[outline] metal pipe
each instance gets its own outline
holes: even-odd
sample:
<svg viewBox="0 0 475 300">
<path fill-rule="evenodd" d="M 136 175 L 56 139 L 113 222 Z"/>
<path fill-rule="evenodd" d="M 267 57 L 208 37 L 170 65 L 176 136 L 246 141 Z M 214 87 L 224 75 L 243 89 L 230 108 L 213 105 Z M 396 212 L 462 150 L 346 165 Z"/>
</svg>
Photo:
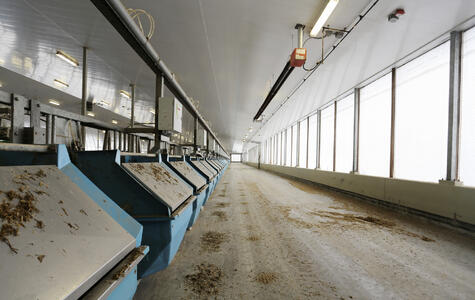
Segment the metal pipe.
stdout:
<svg viewBox="0 0 475 300">
<path fill-rule="evenodd" d="M 196 108 L 179 83 L 175 79 L 172 73 L 150 43 L 130 16 L 120 0 L 90 0 L 109 21 L 129 44 L 152 70 L 158 75 L 163 75 L 165 84 L 168 88 L 176 97 L 180 99 L 184 106 L 188 108 L 193 116 L 196 116 L 205 129 L 211 134 L 221 147 L 226 154 L 228 155 L 223 146 Z"/>
<path fill-rule="evenodd" d="M 296 24 L 295 29 L 299 30 L 298 31 L 298 48 L 303 48 L 303 42 L 304 30 L 305 26 L 301 24 Z"/>
<path fill-rule="evenodd" d="M 278 92 L 282 86 L 294 69 L 294 67 L 290 65 L 290 60 L 289 60 L 284 67 L 284 68 L 274 84 L 265 99 L 263 103 L 256 114 L 253 119 L 254 121 L 258 120 L 261 115 L 267 107 Z"/>
<path fill-rule="evenodd" d="M 54 145 L 36 145 L 26 144 L 6 143 L 0 143 L 0 151 L 10 151 L 31 152 L 52 152 L 56 149 Z"/>
</svg>

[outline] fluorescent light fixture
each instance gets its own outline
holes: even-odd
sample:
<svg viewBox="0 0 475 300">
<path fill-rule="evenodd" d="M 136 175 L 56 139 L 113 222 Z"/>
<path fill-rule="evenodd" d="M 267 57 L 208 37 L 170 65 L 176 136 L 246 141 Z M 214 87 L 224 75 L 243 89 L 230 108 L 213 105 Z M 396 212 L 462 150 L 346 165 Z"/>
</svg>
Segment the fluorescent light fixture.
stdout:
<svg viewBox="0 0 475 300">
<path fill-rule="evenodd" d="M 53 99 L 49 99 L 48 102 L 51 104 L 58 106 L 60 105 L 60 101 L 59 103 L 58 101 Z"/>
<path fill-rule="evenodd" d="M 312 37 L 316 37 L 322 28 L 325 24 L 332 13 L 336 7 L 339 1 L 340 0 L 329 0 L 325 8 L 315 24 L 310 33 L 311 38 Z"/>
<path fill-rule="evenodd" d="M 79 62 L 73 57 L 61 50 L 57 50 L 56 52 L 56 56 L 57 56 L 63 60 L 76 67 L 79 66 Z"/>
<path fill-rule="evenodd" d="M 113 119 L 111 122 L 113 123 L 111 124 L 118 124 L 118 121 Z"/>
<path fill-rule="evenodd" d="M 58 79 L 54 79 L 55 86 L 56 85 L 60 87 L 66 88 L 69 87 L 69 83 L 68 85 L 67 83 L 63 81 Z"/>
<path fill-rule="evenodd" d="M 120 90 L 120 95 L 121 95 L 129 99 L 131 98 L 130 94 L 126 91 L 124 90 Z"/>
<path fill-rule="evenodd" d="M 95 103 L 97 105 L 102 106 L 106 106 L 110 107 L 111 106 L 111 102 L 109 102 L 103 99 L 94 99 L 93 103 Z"/>
<path fill-rule="evenodd" d="M 95 114 L 92 112 L 87 112 L 87 115 L 91 117 L 95 117 Z"/>
</svg>

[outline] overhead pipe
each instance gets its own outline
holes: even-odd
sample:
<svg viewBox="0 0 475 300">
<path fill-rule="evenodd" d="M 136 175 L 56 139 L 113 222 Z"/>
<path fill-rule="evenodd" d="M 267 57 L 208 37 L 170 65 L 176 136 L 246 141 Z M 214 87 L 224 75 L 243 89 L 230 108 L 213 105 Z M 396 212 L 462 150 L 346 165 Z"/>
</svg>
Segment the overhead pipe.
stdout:
<svg viewBox="0 0 475 300">
<path fill-rule="evenodd" d="M 290 60 L 289 60 L 274 84 L 266 97 L 263 103 L 256 114 L 253 119 L 254 121 L 258 120 L 261 115 L 267 107 L 278 92 L 282 86 L 294 69 L 294 67 L 290 65 Z"/>
<path fill-rule="evenodd" d="M 193 116 L 197 117 L 200 122 L 207 131 L 211 134 L 227 155 L 230 155 L 225 151 L 223 146 L 196 108 L 179 83 L 177 82 L 172 73 L 150 43 L 130 16 L 120 0 L 90 0 L 96 7 L 108 20 L 121 35 L 124 39 L 144 61 L 157 75 L 162 75 L 165 80 L 165 84 L 170 91 L 180 100 L 185 107 L 189 109 Z"/>
</svg>

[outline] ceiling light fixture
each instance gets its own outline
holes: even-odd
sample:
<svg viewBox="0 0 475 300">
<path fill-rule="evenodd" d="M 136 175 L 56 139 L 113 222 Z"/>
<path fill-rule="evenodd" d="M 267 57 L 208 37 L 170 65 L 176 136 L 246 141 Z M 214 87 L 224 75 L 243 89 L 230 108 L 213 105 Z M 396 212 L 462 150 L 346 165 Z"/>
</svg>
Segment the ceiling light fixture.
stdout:
<svg viewBox="0 0 475 300">
<path fill-rule="evenodd" d="M 315 24 L 310 33 L 311 38 L 312 37 L 316 37 L 325 24 L 332 13 L 336 7 L 339 1 L 340 0 L 329 0 L 325 8 Z"/>
<path fill-rule="evenodd" d="M 57 56 L 63 60 L 67 62 L 73 66 L 75 67 L 79 66 L 79 62 L 73 57 L 66 53 L 61 50 L 57 50 L 56 55 Z"/>
<path fill-rule="evenodd" d="M 126 91 L 124 90 L 120 90 L 120 95 L 121 95 L 129 99 L 131 99 L 131 98 L 130 94 Z"/>
<path fill-rule="evenodd" d="M 115 120 L 110 121 L 113 123 L 111 124 L 118 124 L 118 122 L 119 121 Z"/>
<path fill-rule="evenodd" d="M 91 117 L 95 117 L 95 114 L 92 112 L 87 112 L 87 115 Z"/>
<path fill-rule="evenodd" d="M 58 79 L 54 79 L 55 86 L 56 85 L 60 87 L 66 88 L 69 87 L 69 83 L 68 85 L 67 83 L 63 81 Z"/>
<path fill-rule="evenodd" d="M 49 99 L 48 102 L 51 104 L 58 106 L 60 105 L 60 101 L 59 103 L 58 101 L 53 99 Z"/>
</svg>

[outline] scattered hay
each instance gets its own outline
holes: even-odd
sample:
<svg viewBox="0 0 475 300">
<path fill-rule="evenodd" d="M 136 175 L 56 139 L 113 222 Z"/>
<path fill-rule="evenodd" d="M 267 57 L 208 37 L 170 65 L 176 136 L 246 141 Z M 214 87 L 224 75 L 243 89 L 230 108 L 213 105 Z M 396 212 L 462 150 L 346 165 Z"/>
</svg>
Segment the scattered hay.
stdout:
<svg viewBox="0 0 475 300">
<path fill-rule="evenodd" d="M 230 205 L 230 203 L 221 202 L 217 202 L 215 206 L 219 208 L 223 208 L 231 206 Z"/>
<path fill-rule="evenodd" d="M 201 236 L 201 249 L 210 252 L 216 252 L 220 251 L 221 247 L 221 244 L 226 241 L 227 241 L 228 237 L 227 234 L 219 232 L 213 231 L 209 231 L 207 232 Z"/>
<path fill-rule="evenodd" d="M 66 224 L 67 224 L 68 227 L 75 230 L 79 230 L 79 226 L 76 224 L 72 224 L 68 222 L 63 222 Z"/>
<path fill-rule="evenodd" d="M 256 241 L 260 240 L 260 237 L 256 235 L 251 235 L 246 238 L 246 239 L 250 241 Z"/>
<path fill-rule="evenodd" d="M 35 219 L 36 223 L 34 227 L 38 228 L 39 229 L 43 229 L 44 227 L 45 226 L 43 221 Z"/>
<path fill-rule="evenodd" d="M 0 241 L 8 245 L 11 251 L 16 254 L 18 253 L 18 249 L 12 245 L 9 239 L 10 236 L 18 236 L 20 228 L 26 226 L 25 224 L 34 219 L 34 215 L 39 211 L 36 206 L 36 202 L 37 200 L 33 194 L 27 190 L 24 180 L 33 181 L 40 177 L 44 177 L 47 175 L 41 170 L 33 174 L 25 170 L 25 172 L 14 177 L 12 181 L 21 186 L 16 190 L 11 190 L 3 193 L 7 197 L 0 204 L 0 218 L 2 223 L 0 230 Z M 36 227 L 43 228 L 44 226 L 43 222 L 35 219 L 36 221 Z"/>
<path fill-rule="evenodd" d="M 226 213 L 223 211 L 214 211 L 212 214 L 212 216 L 217 216 L 220 221 L 227 221 L 228 219 Z"/>
<path fill-rule="evenodd" d="M 185 276 L 185 285 L 191 289 L 195 293 L 201 296 L 208 296 L 217 295 L 219 292 L 219 288 L 221 284 L 222 276 L 223 275 L 221 269 L 216 266 L 212 264 L 200 264 L 195 267 L 197 272 L 193 274 L 189 274 Z"/>
<path fill-rule="evenodd" d="M 310 229 L 316 227 L 318 227 L 318 225 L 304 221 L 303 220 L 291 217 L 290 218 L 291 209 L 290 207 L 280 206 L 279 209 L 283 215 L 286 220 L 301 228 Z"/>
<path fill-rule="evenodd" d="M 84 209 L 80 209 L 80 211 L 79 212 L 86 216 L 88 216 L 88 215 L 85 211 Z"/>
<path fill-rule="evenodd" d="M 278 279 L 278 275 L 272 272 L 261 272 L 255 277 L 255 281 L 256 281 L 262 284 L 267 284 L 265 285 L 272 283 Z"/>
<path fill-rule="evenodd" d="M 37 253 L 36 257 L 39 262 L 42 263 L 43 259 L 44 261 L 45 255 L 41 254 L 43 255 L 38 255 Z"/>
<path fill-rule="evenodd" d="M 381 219 L 371 216 L 361 216 L 353 214 L 325 211 L 320 211 L 316 212 L 311 212 L 310 214 L 334 220 L 334 222 L 326 222 L 332 224 L 330 225 L 338 224 L 342 225 L 341 221 L 352 224 L 367 224 L 385 228 L 393 232 L 420 239 L 427 242 L 434 242 L 436 241 L 425 236 L 414 233 L 401 228 L 397 228 L 395 223 L 385 220 Z"/>
<path fill-rule="evenodd" d="M 62 210 L 66 216 L 70 216 L 69 215 L 65 208 L 61 207 Z"/>
<path fill-rule="evenodd" d="M 112 279 L 116 280 L 122 277 L 124 277 L 126 272 L 134 261 L 142 255 L 143 255 L 143 250 L 144 252 L 146 246 L 141 246 L 139 247 L 134 249 L 131 254 L 127 256 L 127 260 L 125 264 L 115 273 L 113 274 Z M 66 252 L 64 249 L 62 251 Z"/>
</svg>

